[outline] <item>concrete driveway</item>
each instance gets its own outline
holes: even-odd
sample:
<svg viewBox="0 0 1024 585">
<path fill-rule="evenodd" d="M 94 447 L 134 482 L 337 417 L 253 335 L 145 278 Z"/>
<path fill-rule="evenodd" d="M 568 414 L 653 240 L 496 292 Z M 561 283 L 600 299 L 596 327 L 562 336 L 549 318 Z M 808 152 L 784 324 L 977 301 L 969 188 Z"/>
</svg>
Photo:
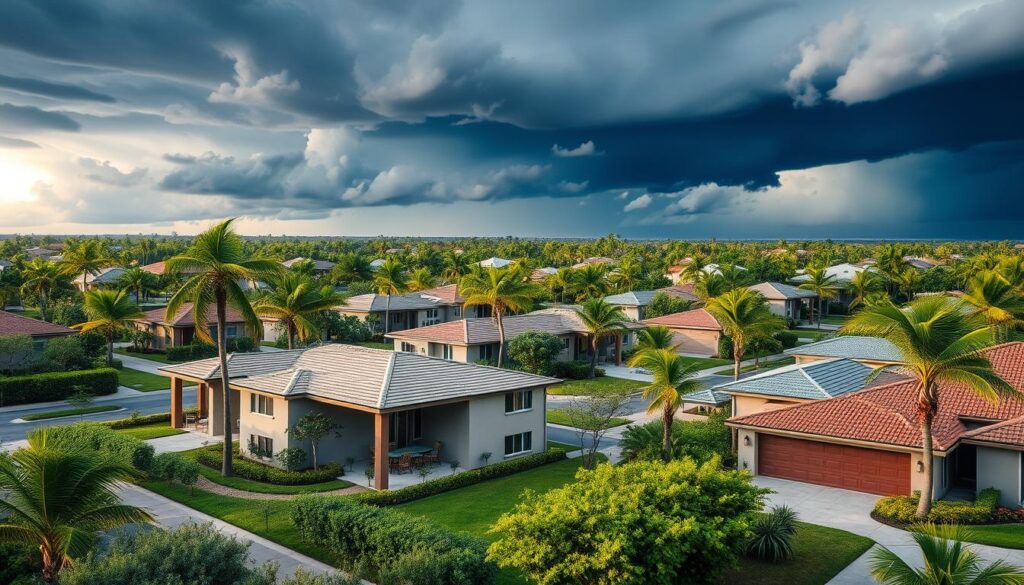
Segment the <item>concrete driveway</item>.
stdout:
<svg viewBox="0 0 1024 585">
<path fill-rule="evenodd" d="M 870 513 L 880 496 L 773 478 L 759 476 L 754 479 L 755 484 L 775 491 L 767 498 L 768 506 L 787 505 L 797 512 L 801 521 L 839 529 L 870 538 L 880 545 L 890 549 L 914 567 L 922 564 L 918 547 L 907 532 L 877 522 L 870 517 Z M 858 584 L 874 582 L 870 575 L 866 561 L 869 551 L 834 578 L 829 584 Z M 1024 567 L 1024 550 L 1006 549 L 972 543 L 971 548 L 984 558 L 992 561 L 1001 559 L 1020 567 Z"/>
</svg>

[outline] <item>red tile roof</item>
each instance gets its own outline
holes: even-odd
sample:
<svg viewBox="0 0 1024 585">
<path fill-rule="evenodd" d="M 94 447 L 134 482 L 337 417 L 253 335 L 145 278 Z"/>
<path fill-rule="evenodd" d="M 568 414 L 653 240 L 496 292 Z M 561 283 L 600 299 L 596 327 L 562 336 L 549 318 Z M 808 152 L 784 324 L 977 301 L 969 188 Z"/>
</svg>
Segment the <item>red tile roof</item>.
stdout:
<svg viewBox="0 0 1024 585">
<path fill-rule="evenodd" d="M 680 283 L 680 284 L 664 287 L 657 290 L 657 292 L 662 292 L 675 297 L 693 301 L 698 301 L 699 299 L 694 292 L 695 288 L 694 283 Z"/>
<path fill-rule="evenodd" d="M 681 312 L 671 314 L 640 321 L 648 325 L 661 325 L 673 328 L 681 328 L 715 330 L 720 330 L 722 329 L 717 320 L 712 314 L 703 308 Z"/>
<path fill-rule="evenodd" d="M 141 269 L 156 275 L 163 275 L 165 272 L 165 264 L 162 260 L 157 262 L 141 266 Z"/>
<path fill-rule="evenodd" d="M 419 291 L 415 294 L 437 298 L 442 302 L 448 304 L 460 303 L 464 302 L 464 298 L 458 293 L 458 284 L 449 284 Z"/>
<path fill-rule="evenodd" d="M 175 318 L 169 321 L 165 319 L 165 308 L 154 309 L 144 312 L 145 317 L 137 320 L 146 322 L 170 325 L 176 327 L 184 327 L 195 326 L 192 303 L 185 303 L 179 310 Z M 226 312 L 226 322 L 232 324 L 243 323 L 244 320 L 241 314 L 235 309 L 229 306 Z M 207 312 L 208 325 L 216 325 L 216 307 L 211 305 Z"/>
<path fill-rule="evenodd" d="M 965 433 L 961 438 L 967 441 L 978 443 L 993 443 L 1017 446 L 1024 446 L 1024 417 L 1020 417 L 984 427 Z"/>
<path fill-rule="evenodd" d="M 31 336 L 38 336 L 42 337 L 51 336 L 66 335 L 76 333 L 76 330 L 66 327 L 0 310 L 0 336 L 20 335 L 27 334 Z"/>
<path fill-rule="evenodd" d="M 917 412 L 917 382 L 910 380 L 868 389 L 843 396 L 730 419 L 729 423 L 733 425 L 919 448 L 920 434 Z M 933 422 L 933 432 L 936 451 L 950 450 L 961 438 L 986 436 L 982 431 L 989 430 L 1002 439 L 1024 438 L 1024 428 L 1014 431 L 1008 424 L 1005 431 L 992 426 L 970 431 L 966 423 L 981 421 L 1005 421 L 1024 416 L 1024 400 L 1016 398 L 1003 398 L 996 404 L 989 403 L 961 384 L 942 383 L 939 390 L 939 410 Z M 1016 389 L 1024 391 L 1024 342 L 1014 342 L 990 348 L 985 352 L 996 372 Z"/>
</svg>

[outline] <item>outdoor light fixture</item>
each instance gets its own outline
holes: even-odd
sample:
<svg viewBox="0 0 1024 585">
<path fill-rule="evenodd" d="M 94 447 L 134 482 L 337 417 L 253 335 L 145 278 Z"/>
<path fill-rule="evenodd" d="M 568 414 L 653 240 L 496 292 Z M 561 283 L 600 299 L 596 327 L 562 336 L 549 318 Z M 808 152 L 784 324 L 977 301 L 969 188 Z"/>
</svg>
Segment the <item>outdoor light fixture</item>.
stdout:
<svg viewBox="0 0 1024 585">
<path fill-rule="evenodd" d="M 744 446 L 749 446 L 751 445 L 751 441 L 749 436 L 744 436 L 743 441 Z"/>
<path fill-rule="evenodd" d="M 917 464 L 917 471 L 920 473 L 924 471 L 924 466 L 923 461 L 918 461 Z"/>
</svg>

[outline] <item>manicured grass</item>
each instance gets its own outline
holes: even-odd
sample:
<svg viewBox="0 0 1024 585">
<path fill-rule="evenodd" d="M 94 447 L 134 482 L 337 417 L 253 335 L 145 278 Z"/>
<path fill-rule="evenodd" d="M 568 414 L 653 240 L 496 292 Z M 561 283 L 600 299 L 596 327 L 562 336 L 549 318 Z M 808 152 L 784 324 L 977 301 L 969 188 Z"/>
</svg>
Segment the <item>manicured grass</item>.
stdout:
<svg viewBox="0 0 1024 585">
<path fill-rule="evenodd" d="M 132 436 L 142 440 L 147 440 L 186 433 L 184 429 L 171 428 L 167 422 L 162 423 L 156 423 L 121 429 L 116 429 L 116 433 Z"/>
<path fill-rule="evenodd" d="M 97 405 L 88 407 L 67 409 L 29 415 L 21 417 L 24 421 L 33 421 L 44 420 L 63 417 L 79 416 L 89 414 L 114 411 L 121 409 L 121 407 L 116 405 Z"/>
<path fill-rule="evenodd" d="M 139 391 L 146 392 L 161 390 L 165 390 L 170 388 L 170 379 L 166 377 L 146 372 L 125 367 L 118 371 L 119 384 Z"/>
<path fill-rule="evenodd" d="M 763 361 L 759 363 L 757 368 L 752 364 L 741 367 L 741 373 L 746 373 L 756 371 L 758 372 L 772 369 L 794 364 L 796 358 L 790 357 L 769 361 Z M 733 368 L 726 368 L 721 370 L 716 371 L 715 374 L 722 375 L 733 375 Z"/>
<path fill-rule="evenodd" d="M 549 409 L 547 412 L 547 422 L 550 423 L 568 426 L 574 426 L 573 422 L 563 409 Z M 602 425 L 595 421 L 584 421 L 584 428 L 593 429 L 599 426 L 602 428 L 610 428 L 627 424 L 632 421 L 624 418 L 612 418 L 609 425 Z"/>
<path fill-rule="evenodd" d="M 603 376 L 592 379 L 576 380 L 567 380 L 548 388 L 548 393 L 555 395 L 590 395 L 615 392 L 630 393 L 638 391 L 645 386 L 645 382 L 608 376 Z"/>
<path fill-rule="evenodd" d="M 705 369 L 720 365 L 724 365 L 732 363 L 732 360 L 716 358 L 703 358 L 683 356 L 682 359 L 686 365 L 695 364 L 698 369 Z"/>
<path fill-rule="evenodd" d="M 850 316 L 844 315 L 828 315 L 821 318 L 821 323 L 840 326 L 844 324 L 849 317 Z M 817 321 L 815 319 L 815 324 Z"/>
<path fill-rule="evenodd" d="M 550 441 L 550 439 L 547 443 L 547 450 L 557 449 L 561 449 L 569 453 L 576 451 L 580 449 L 578 445 L 574 445 L 555 441 Z"/>
<path fill-rule="evenodd" d="M 793 540 L 794 560 L 776 564 L 744 558 L 740 560 L 739 567 L 726 573 L 720 583 L 742 583 L 746 585 L 771 585 L 782 583 L 789 585 L 820 585 L 826 583 L 842 570 L 865 552 L 873 545 L 873 540 L 840 530 L 798 522 L 798 529 Z"/>
<path fill-rule="evenodd" d="M 1018 549 L 1024 549 L 1024 524 L 995 524 L 993 525 L 977 525 L 966 527 L 971 531 L 972 535 L 969 541 L 975 543 L 1005 548 Z"/>
<path fill-rule="evenodd" d="M 380 342 L 366 341 L 364 342 L 355 342 L 350 344 L 370 348 L 388 350 L 394 350 L 394 344 L 387 342 Z"/>
<path fill-rule="evenodd" d="M 171 364 L 171 362 L 164 353 L 147 353 L 128 351 L 128 348 L 115 348 L 115 353 L 128 356 L 136 357 L 166 364 Z"/>
<path fill-rule="evenodd" d="M 821 330 L 810 328 L 812 326 L 805 326 L 805 327 L 792 330 L 790 331 L 795 334 L 800 338 L 812 339 L 815 341 L 834 335 L 835 331 Z"/>
</svg>

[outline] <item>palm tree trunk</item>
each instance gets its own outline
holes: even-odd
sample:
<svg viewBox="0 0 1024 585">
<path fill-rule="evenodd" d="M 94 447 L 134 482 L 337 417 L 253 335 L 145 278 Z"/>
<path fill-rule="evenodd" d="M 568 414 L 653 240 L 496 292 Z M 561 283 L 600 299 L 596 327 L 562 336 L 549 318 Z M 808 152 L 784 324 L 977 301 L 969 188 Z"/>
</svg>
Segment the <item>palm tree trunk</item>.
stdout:
<svg viewBox="0 0 1024 585">
<path fill-rule="evenodd" d="M 291 323 L 287 323 L 288 345 L 288 349 L 291 350 L 293 349 L 293 341 L 294 337 L 293 326 Z"/>
<path fill-rule="evenodd" d="M 819 331 L 821 327 L 822 309 L 822 300 L 820 294 L 818 300 L 817 306 L 818 304 L 817 315 L 817 328 Z"/>
<path fill-rule="evenodd" d="M 593 380 L 596 376 L 596 368 L 598 352 L 599 342 L 599 337 L 596 335 L 592 335 L 591 350 L 592 353 L 591 358 L 591 365 L 589 373 L 589 378 Z"/>
<path fill-rule="evenodd" d="M 933 443 L 932 426 L 934 411 L 929 408 L 922 418 L 921 427 L 922 442 L 923 484 L 916 512 L 917 519 L 923 521 L 927 519 L 932 506 L 933 484 L 932 466 L 933 462 Z"/>
<path fill-rule="evenodd" d="M 501 368 L 503 365 L 504 350 L 505 342 L 505 335 L 502 316 L 498 306 L 492 308 L 496 318 L 496 325 L 498 330 L 499 340 L 499 350 L 497 360 L 497 367 Z"/>
<path fill-rule="evenodd" d="M 113 347 L 114 337 L 113 332 L 107 332 L 107 365 L 112 367 L 113 363 Z"/>
<path fill-rule="evenodd" d="M 47 313 L 47 296 L 44 290 L 40 290 L 40 297 L 39 301 L 40 307 L 40 316 L 43 321 L 49 321 Z"/>
<path fill-rule="evenodd" d="M 224 433 L 222 463 L 222 476 L 229 477 L 233 475 L 232 462 L 232 440 L 233 430 L 228 369 L 227 364 L 225 330 L 226 332 L 226 292 L 221 286 L 216 292 L 217 316 L 217 347 L 220 366 L 223 412 L 223 429 Z"/>
<path fill-rule="evenodd" d="M 667 462 L 672 459 L 671 437 L 673 418 L 673 413 L 670 404 L 666 402 L 663 413 L 663 433 L 662 456 L 663 460 Z"/>
<path fill-rule="evenodd" d="M 741 371 L 742 350 L 736 343 L 735 339 L 733 340 L 734 364 L 734 381 L 739 380 Z"/>
<path fill-rule="evenodd" d="M 390 310 L 391 294 L 389 293 L 386 299 L 385 321 L 384 328 L 384 335 L 387 335 L 389 331 L 390 314 Z"/>
</svg>

